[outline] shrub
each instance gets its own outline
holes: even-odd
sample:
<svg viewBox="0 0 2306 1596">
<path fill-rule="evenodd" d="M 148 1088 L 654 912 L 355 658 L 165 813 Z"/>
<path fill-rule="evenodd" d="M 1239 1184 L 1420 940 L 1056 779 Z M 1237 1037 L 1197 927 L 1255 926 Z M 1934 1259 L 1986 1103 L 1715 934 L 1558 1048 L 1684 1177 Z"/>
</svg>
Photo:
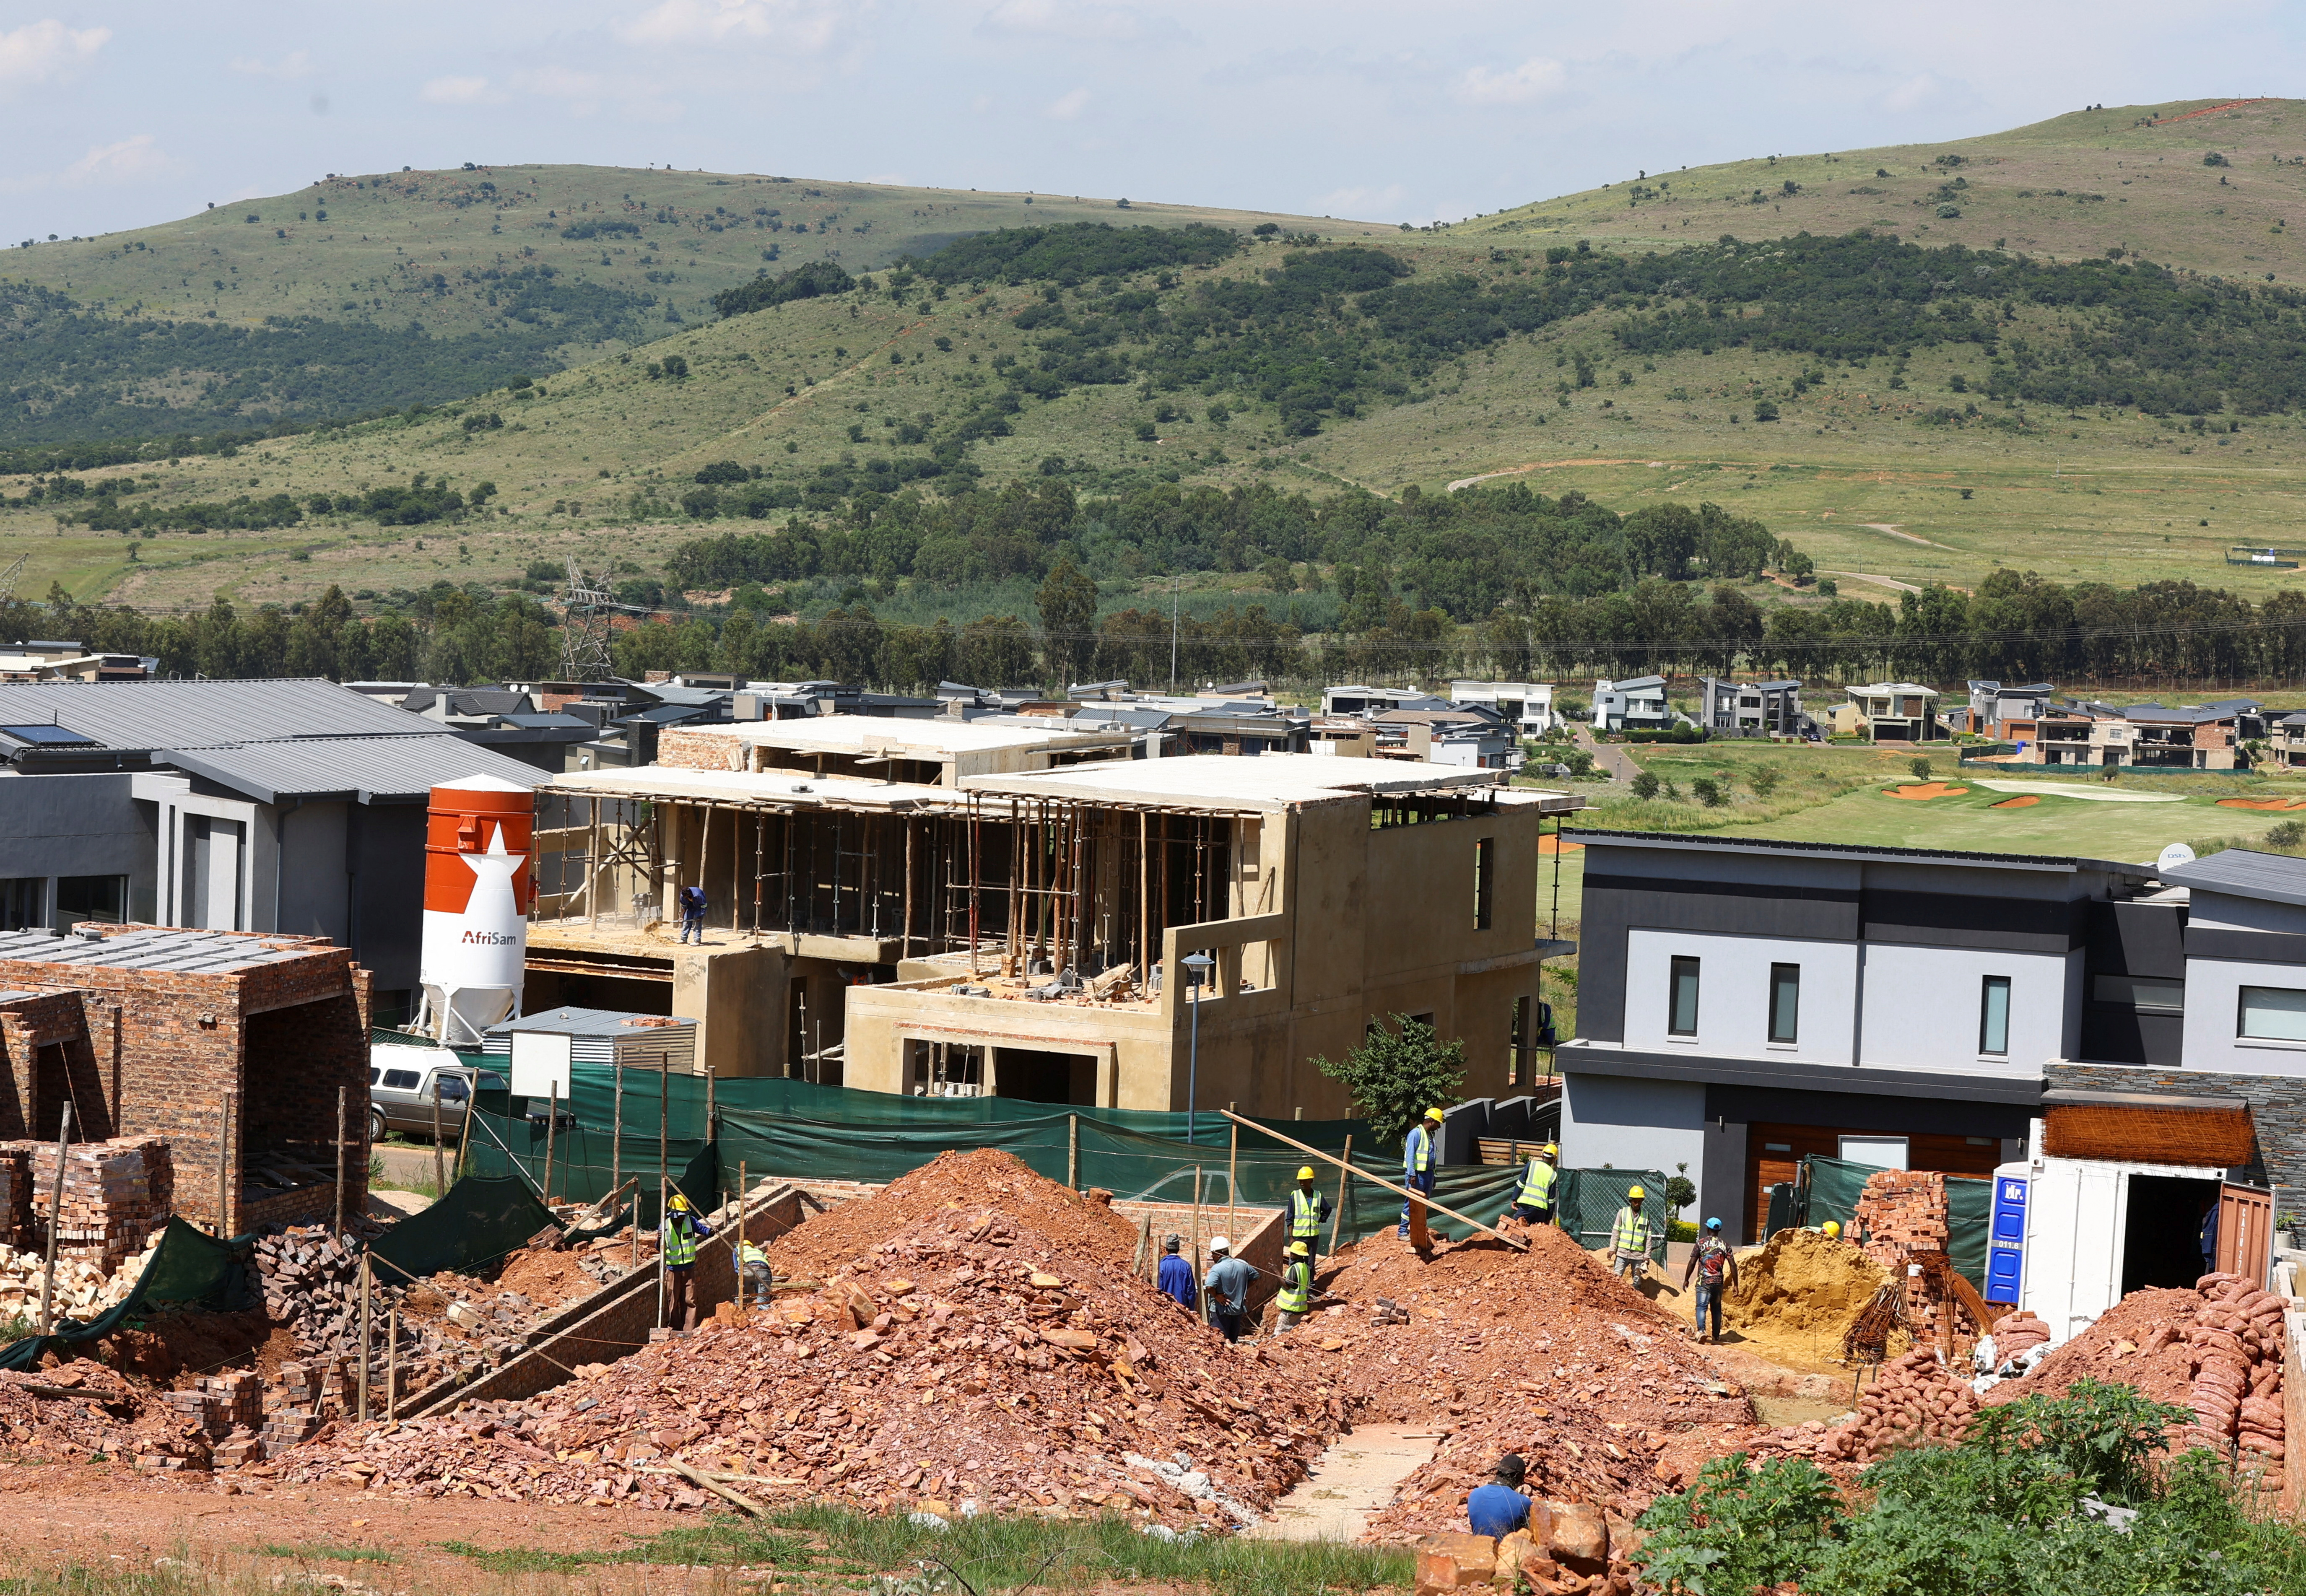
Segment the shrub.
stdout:
<svg viewBox="0 0 2306 1596">
<path fill-rule="evenodd" d="M 1631 789 L 1636 798 L 1645 801 L 1658 798 L 1662 784 L 1653 772 L 1644 770 L 1637 772 L 1632 780 Z"/>
</svg>

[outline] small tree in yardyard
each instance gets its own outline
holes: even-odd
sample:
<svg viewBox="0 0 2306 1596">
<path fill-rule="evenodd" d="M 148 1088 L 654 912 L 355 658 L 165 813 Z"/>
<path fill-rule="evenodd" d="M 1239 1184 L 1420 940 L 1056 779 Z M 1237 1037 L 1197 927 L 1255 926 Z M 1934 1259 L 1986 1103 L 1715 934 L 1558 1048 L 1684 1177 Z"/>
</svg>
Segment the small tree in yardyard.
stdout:
<svg viewBox="0 0 2306 1596">
<path fill-rule="evenodd" d="M 1357 1111 L 1370 1122 L 1380 1145 L 1398 1143 L 1429 1108 L 1455 1103 L 1462 1094 L 1465 1068 L 1462 1040 L 1441 1041 L 1433 1027 L 1404 1015 L 1391 1015 L 1392 1028 L 1377 1027 L 1340 1062 L 1319 1055 L 1311 1062 L 1321 1073 L 1347 1086 Z"/>
</svg>

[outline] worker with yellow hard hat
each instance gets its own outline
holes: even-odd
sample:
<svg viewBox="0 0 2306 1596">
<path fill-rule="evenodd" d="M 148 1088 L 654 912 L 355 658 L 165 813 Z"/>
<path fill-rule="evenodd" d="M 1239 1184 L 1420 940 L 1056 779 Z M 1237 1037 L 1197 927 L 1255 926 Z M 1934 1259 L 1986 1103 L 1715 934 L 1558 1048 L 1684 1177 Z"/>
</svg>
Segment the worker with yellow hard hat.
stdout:
<svg viewBox="0 0 2306 1596">
<path fill-rule="evenodd" d="M 1643 1185 L 1636 1184 L 1628 1189 L 1626 1203 L 1617 1212 L 1612 1223 L 1611 1247 L 1614 1271 L 1627 1280 L 1637 1283 L 1645 1276 L 1652 1242 L 1652 1225 L 1644 1211 L 1646 1193 Z"/>
<path fill-rule="evenodd" d="M 688 1197 L 675 1191 L 667 1201 L 661 1228 L 660 1243 L 664 1283 L 662 1322 L 679 1336 L 696 1329 L 698 1308 L 693 1284 L 694 1267 L 702 1241 L 713 1235 L 711 1225 L 693 1211 Z"/>
<path fill-rule="evenodd" d="M 1285 1213 L 1285 1233 L 1289 1242 L 1305 1243 L 1310 1259 L 1318 1259 L 1320 1242 L 1333 1213 L 1328 1197 L 1316 1190 L 1316 1171 L 1311 1166 L 1302 1166 L 1296 1173 L 1297 1185 L 1289 1192 Z"/>
<path fill-rule="evenodd" d="M 1276 1299 L 1277 1312 L 1276 1334 L 1285 1333 L 1303 1320 L 1311 1312 L 1314 1292 L 1311 1247 L 1303 1241 L 1293 1241 L 1286 1249 L 1279 1291 Z"/>
<path fill-rule="evenodd" d="M 1403 1186 L 1422 1196 L 1430 1196 L 1434 1190 L 1441 1155 L 1435 1139 L 1444 1122 L 1446 1110 L 1439 1105 L 1427 1110 L 1422 1121 L 1412 1127 L 1405 1139 Z M 1410 1201 L 1405 1201 L 1397 1234 L 1405 1239 L 1409 1235 Z"/>
<path fill-rule="evenodd" d="M 1524 1177 L 1514 1199 L 1499 1220 L 1501 1224 L 1508 1219 L 1543 1225 L 1553 1222 L 1553 1192 L 1558 1175 L 1559 1146 L 1549 1141 L 1528 1160 Z"/>
</svg>

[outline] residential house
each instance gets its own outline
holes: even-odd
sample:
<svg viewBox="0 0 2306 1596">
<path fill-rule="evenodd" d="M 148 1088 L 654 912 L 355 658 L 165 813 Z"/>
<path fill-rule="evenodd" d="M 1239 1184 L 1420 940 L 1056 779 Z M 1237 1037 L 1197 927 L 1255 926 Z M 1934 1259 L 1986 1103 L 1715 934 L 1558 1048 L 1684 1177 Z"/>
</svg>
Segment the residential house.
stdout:
<svg viewBox="0 0 2306 1596">
<path fill-rule="evenodd" d="M 1803 737 L 1815 735 L 1815 722 L 1801 710 L 1799 696 L 1802 682 L 1789 679 L 1743 683 L 1708 676 L 1700 679 L 1700 724 L 1715 737 Z"/>
<path fill-rule="evenodd" d="M 1943 738 L 1949 734 L 1937 719 L 1935 707 L 1940 696 L 1935 689 L 1914 683 L 1880 682 L 1845 689 L 1866 738 L 1875 742 L 1921 742 Z"/>
<path fill-rule="evenodd" d="M 1450 703 L 1415 688 L 1373 687 L 1356 685 L 1342 685 L 1325 689 L 1320 712 L 1325 716 L 1372 716 L 1390 709 L 1404 708 L 1448 709 Z"/>
<path fill-rule="evenodd" d="M 1675 724 L 1676 717 L 1667 703 L 1666 682 L 1662 676 L 1652 675 L 1615 681 L 1596 680 L 1591 713 L 1593 729 L 1606 731 L 1662 730 Z"/>
<path fill-rule="evenodd" d="M 1954 730 L 1995 738 L 2007 738 L 2013 735 L 2004 725 L 2012 720 L 2029 722 L 2052 710 L 2057 690 L 2048 683 L 2005 685 L 1994 680 L 1972 680 L 1968 683 L 1969 699 L 1967 715 L 1955 724 Z"/>
<path fill-rule="evenodd" d="M 156 672 L 158 661 L 151 657 L 90 652 L 76 641 L 31 640 L 18 644 L 0 645 L 0 682 L 65 681 L 129 681 L 147 679 Z"/>
<path fill-rule="evenodd" d="M 1450 684 L 1449 701 L 1459 708 L 1484 708 L 1493 712 L 1525 738 L 1541 737 L 1561 723 L 1554 713 L 1552 685 L 1514 682 L 1457 680 Z"/>
</svg>

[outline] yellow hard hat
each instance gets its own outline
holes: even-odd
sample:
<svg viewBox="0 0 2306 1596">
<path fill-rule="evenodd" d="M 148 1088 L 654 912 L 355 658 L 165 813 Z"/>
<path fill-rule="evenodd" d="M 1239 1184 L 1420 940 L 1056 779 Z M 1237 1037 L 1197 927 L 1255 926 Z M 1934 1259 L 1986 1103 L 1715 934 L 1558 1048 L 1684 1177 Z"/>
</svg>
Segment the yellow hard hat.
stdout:
<svg viewBox="0 0 2306 1596">
<path fill-rule="evenodd" d="M 1643 1200 L 1645 1197 L 1645 1192 L 1643 1187 L 1637 1184 L 1631 1187 L 1627 1193 L 1628 1200 L 1635 1201 Z"/>
<path fill-rule="evenodd" d="M 1438 1122 L 1443 1121 L 1447 1115 L 1444 1107 L 1435 1106 L 1427 1111 L 1425 1118 Z"/>
<path fill-rule="evenodd" d="M 1292 1257 L 1301 1257 L 1309 1256 L 1310 1250 L 1308 1244 L 1302 1241 L 1297 1241 L 1291 1244 L 1288 1250 Z"/>
<path fill-rule="evenodd" d="M 1548 1142 L 1542 1149 L 1542 1156 L 1550 1158 L 1558 1157 L 1559 1150 L 1557 1143 Z"/>
<path fill-rule="evenodd" d="M 1315 1171 L 1310 1166 L 1303 1166 L 1297 1171 L 1296 1178 L 1302 1182 L 1315 1179 Z"/>
<path fill-rule="evenodd" d="M 684 1195 L 677 1193 L 671 1197 L 670 1206 L 673 1210 L 685 1212 L 689 1210 L 690 1205 Z"/>
<path fill-rule="evenodd" d="M 1842 1229 L 1838 1221 L 1829 1219 L 1825 1222 L 1822 1228 L 1824 1234 L 1830 1237 L 1839 1237 Z"/>
</svg>

